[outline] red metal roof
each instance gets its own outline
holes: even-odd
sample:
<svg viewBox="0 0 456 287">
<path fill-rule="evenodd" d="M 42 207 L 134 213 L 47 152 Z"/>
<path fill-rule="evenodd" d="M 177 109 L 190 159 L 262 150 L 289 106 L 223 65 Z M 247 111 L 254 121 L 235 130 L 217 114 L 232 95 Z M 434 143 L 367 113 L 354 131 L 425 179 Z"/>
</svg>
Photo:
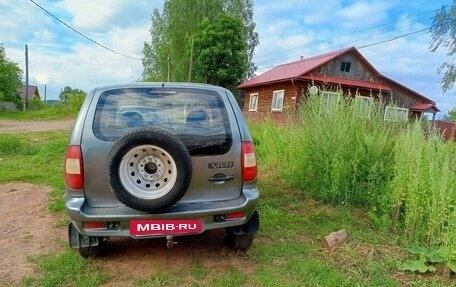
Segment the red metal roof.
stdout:
<svg viewBox="0 0 456 287">
<path fill-rule="evenodd" d="M 276 67 L 268 71 L 245 82 L 238 86 L 240 89 L 248 87 L 281 81 L 298 77 L 313 70 L 326 63 L 351 50 L 357 50 L 353 47 L 341 50 L 335 51 L 328 53 L 292 62 L 276 66 Z"/>
<path fill-rule="evenodd" d="M 320 82 L 324 82 L 343 85 L 345 86 L 360 87 L 368 89 L 371 89 L 385 91 L 391 91 L 391 89 L 388 85 L 384 84 L 355 80 L 343 78 L 334 77 L 330 77 L 318 75 L 306 75 L 298 78 L 309 80 L 312 80 Z"/>
<path fill-rule="evenodd" d="M 417 111 L 427 111 L 431 109 L 435 110 L 436 112 L 440 112 L 440 110 L 436 107 L 435 103 L 420 103 L 422 104 L 417 104 L 413 106 L 410 107 L 410 110 Z"/>
</svg>

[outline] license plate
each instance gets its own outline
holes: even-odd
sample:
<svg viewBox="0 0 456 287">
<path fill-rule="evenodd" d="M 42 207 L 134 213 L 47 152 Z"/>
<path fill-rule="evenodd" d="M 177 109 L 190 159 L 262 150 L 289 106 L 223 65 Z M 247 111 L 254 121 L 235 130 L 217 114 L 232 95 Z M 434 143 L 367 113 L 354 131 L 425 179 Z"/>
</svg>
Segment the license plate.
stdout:
<svg viewBox="0 0 456 287">
<path fill-rule="evenodd" d="M 201 220 L 192 219 L 190 220 L 130 220 L 130 235 L 136 236 L 161 235 L 168 235 L 191 234 L 202 233 L 202 224 Z"/>
</svg>

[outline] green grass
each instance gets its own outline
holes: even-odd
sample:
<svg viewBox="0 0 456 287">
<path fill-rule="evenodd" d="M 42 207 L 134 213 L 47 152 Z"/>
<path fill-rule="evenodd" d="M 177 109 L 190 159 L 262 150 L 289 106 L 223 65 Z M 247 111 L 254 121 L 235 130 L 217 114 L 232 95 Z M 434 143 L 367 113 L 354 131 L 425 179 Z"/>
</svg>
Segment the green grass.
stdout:
<svg viewBox="0 0 456 287">
<path fill-rule="evenodd" d="M 53 188 L 49 205 L 52 210 L 59 211 L 64 211 L 63 195 L 64 185 L 64 176 L 63 165 L 64 155 L 69 134 L 68 132 L 45 132 L 43 133 L 9 134 L 3 134 L 0 138 L 0 182 L 24 182 L 48 185 Z"/>
<path fill-rule="evenodd" d="M 16 111 L 12 112 L 0 111 L 0 119 L 26 120 L 50 120 L 66 118 L 72 118 L 76 117 L 78 110 L 65 105 L 53 104 L 55 105 L 47 106 L 39 110 L 27 111 Z"/>
<path fill-rule="evenodd" d="M 48 287 L 55 286 L 68 286 L 87 287 L 98 286 L 107 281 L 108 277 L 103 272 L 101 268 L 91 264 L 87 264 L 87 261 L 71 250 L 66 250 L 62 253 L 57 255 L 46 254 L 31 259 L 31 261 L 39 267 L 40 272 L 34 276 L 31 276 L 24 279 L 23 284 L 25 286 L 44 286 Z"/>
</svg>

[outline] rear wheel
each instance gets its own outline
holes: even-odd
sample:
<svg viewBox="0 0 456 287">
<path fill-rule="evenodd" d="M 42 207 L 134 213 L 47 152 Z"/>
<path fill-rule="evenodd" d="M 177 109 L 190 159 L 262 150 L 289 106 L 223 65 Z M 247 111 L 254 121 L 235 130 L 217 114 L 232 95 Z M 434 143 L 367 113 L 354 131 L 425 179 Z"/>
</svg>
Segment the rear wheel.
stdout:
<svg viewBox="0 0 456 287">
<path fill-rule="evenodd" d="M 71 222 L 68 227 L 69 243 L 72 248 L 78 249 L 80 255 L 85 258 L 91 258 L 100 255 L 104 250 L 105 244 L 106 242 L 104 237 L 100 237 L 90 236 L 80 234 L 78 230 L 74 226 Z"/>
<path fill-rule="evenodd" d="M 99 245 L 95 246 L 85 247 L 79 247 L 78 250 L 79 253 L 82 257 L 87 258 L 92 258 L 101 255 L 104 249 L 105 241 L 104 242 L 102 238 L 99 238 Z"/>
<path fill-rule="evenodd" d="M 227 245 L 231 248 L 238 250 L 244 251 L 249 249 L 251 246 L 253 242 L 254 234 L 235 234 L 233 229 L 229 228 L 227 228 L 226 232 L 226 236 L 225 240 Z"/>
<path fill-rule="evenodd" d="M 228 246 L 234 249 L 243 251 L 248 250 L 251 246 L 255 235 L 259 229 L 259 215 L 257 211 L 255 211 L 252 216 L 248 222 L 240 226 L 226 228 L 226 234 L 225 241 Z"/>
</svg>

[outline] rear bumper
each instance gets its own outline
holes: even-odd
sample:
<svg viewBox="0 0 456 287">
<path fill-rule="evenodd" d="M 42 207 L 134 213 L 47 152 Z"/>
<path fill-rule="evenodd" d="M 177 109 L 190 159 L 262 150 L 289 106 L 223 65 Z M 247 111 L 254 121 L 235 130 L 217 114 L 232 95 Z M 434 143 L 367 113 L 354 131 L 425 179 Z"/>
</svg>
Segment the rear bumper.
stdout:
<svg viewBox="0 0 456 287">
<path fill-rule="evenodd" d="M 258 202 L 259 192 L 257 188 L 253 188 L 243 189 L 242 195 L 238 199 L 224 201 L 199 203 L 177 204 L 163 212 L 155 214 L 137 211 L 126 206 L 118 207 L 101 207 L 94 208 L 87 205 L 84 197 L 67 197 L 66 206 L 66 210 L 74 226 L 82 235 L 107 237 L 118 236 L 125 236 L 134 237 L 130 235 L 130 220 L 135 219 L 200 219 L 203 224 L 203 228 L 202 233 L 206 230 L 230 227 L 242 225 L 249 221 L 255 210 Z M 237 212 L 245 212 L 245 217 L 240 219 L 223 221 L 214 221 L 214 216 L 228 214 Z M 83 227 L 83 223 L 88 221 L 104 222 L 108 223 L 106 228 L 101 228 L 87 229 Z M 147 238 L 142 235 L 141 238 Z"/>
</svg>

